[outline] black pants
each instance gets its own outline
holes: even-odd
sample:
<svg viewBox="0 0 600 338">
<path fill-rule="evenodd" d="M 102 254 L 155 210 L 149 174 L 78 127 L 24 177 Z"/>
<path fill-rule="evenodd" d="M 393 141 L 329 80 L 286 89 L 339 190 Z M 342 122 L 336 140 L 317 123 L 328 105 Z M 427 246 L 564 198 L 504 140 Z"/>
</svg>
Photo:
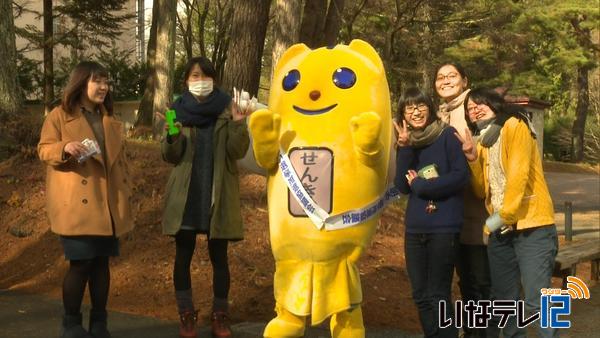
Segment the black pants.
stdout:
<svg viewBox="0 0 600 338">
<path fill-rule="evenodd" d="M 459 258 L 457 260 L 456 267 L 459 278 L 459 285 L 464 305 L 470 300 L 477 302 L 481 300 L 491 300 L 491 285 L 490 270 L 487 251 L 487 246 L 483 245 L 474 245 L 460 244 Z M 464 338 L 486 337 L 486 329 L 480 329 L 468 328 L 466 324 L 466 319 L 463 323 Z M 465 311 L 462 318 L 468 318 Z"/>
<path fill-rule="evenodd" d="M 413 299 L 418 309 L 421 324 L 425 337 L 443 337 L 454 338 L 458 336 L 458 329 L 452 325 L 446 328 L 439 328 L 439 305 L 442 300 L 446 302 L 449 316 L 452 316 L 451 287 L 455 263 L 458 254 L 459 240 L 459 234 L 433 233 L 417 234 L 405 233 L 405 253 L 407 270 L 412 290 Z"/>
<path fill-rule="evenodd" d="M 191 289 L 191 285 L 190 266 L 196 243 L 196 232 L 189 230 L 180 230 L 175 237 L 176 241 L 176 254 L 173 279 L 174 279 L 175 290 L 180 291 Z M 215 298 L 226 299 L 228 296 L 230 285 L 230 275 L 227 256 L 228 240 L 222 239 L 208 239 L 208 246 L 209 255 L 213 271 L 213 293 Z"/>
</svg>

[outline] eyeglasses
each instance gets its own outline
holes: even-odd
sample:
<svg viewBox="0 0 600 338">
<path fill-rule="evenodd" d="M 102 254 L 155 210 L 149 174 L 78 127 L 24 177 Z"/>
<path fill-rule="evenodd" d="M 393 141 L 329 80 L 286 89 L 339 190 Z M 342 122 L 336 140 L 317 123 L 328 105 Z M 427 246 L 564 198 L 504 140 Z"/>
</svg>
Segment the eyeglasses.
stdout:
<svg viewBox="0 0 600 338">
<path fill-rule="evenodd" d="M 470 105 L 467 107 L 467 111 L 469 114 L 473 114 L 477 111 L 481 109 L 484 105 L 485 104 L 473 104 L 475 105 Z"/>
<path fill-rule="evenodd" d="M 478 109 L 479 111 L 479 106 L 477 103 L 476 105 L 468 106 L 467 109 L 467 113 L 472 114 L 476 112 Z"/>
<path fill-rule="evenodd" d="M 459 76 L 459 74 L 455 72 L 453 72 L 445 75 L 441 74 L 437 76 L 436 81 L 442 81 L 445 79 L 447 79 L 451 81 L 457 79 Z"/>
<path fill-rule="evenodd" d="M 428 106 L 425 104 L 418 104 L 420 105 L 406 106 L 404 109 L 404 114 L 415 114 L 413 113 L 417 110 L 422 113 L 427 111 L 428 110 Z"/>
</svg>

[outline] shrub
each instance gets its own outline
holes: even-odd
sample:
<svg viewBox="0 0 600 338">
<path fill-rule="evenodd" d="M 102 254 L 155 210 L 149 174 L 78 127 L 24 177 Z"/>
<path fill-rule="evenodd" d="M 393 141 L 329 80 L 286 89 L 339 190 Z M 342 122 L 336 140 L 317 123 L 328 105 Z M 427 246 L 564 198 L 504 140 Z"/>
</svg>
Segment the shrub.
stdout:
<svg viewBox="0 0 600 338">
<path fill-rule="evenodd" d="M 0 120 L 0 159 L 4 159 L 20 153 L 28 157 L 35 157 L 37 154 L 37 146 L 44 117 L 25 111 L 15 117 L 11 117 L 4 115 Z"/>
</svg>

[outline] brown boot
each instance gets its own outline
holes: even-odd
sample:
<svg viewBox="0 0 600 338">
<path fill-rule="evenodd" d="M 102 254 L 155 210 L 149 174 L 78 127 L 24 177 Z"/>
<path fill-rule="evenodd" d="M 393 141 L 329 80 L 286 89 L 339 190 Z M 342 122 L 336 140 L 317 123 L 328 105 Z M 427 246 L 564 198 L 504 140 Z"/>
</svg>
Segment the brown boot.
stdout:
<svg viewBox="0 0 600 338">
<path fill-rule="evenodd" d="M 193 311 L 187 311 L 180 315 L 180 321 L 179 336 L 183 338 L 197 338 L 197 330 L 196 326 L 197 318 L 197 312 Z"/>
<path fill-rule="evenodd" d="M 214 311 L 211 316 L 212 326 L 212 336 L 218 338 L 222 338 L 231 337 L 231 331 L 229 325 L 229 319 L 227 313 L 222 311 Z"/>
</svg>

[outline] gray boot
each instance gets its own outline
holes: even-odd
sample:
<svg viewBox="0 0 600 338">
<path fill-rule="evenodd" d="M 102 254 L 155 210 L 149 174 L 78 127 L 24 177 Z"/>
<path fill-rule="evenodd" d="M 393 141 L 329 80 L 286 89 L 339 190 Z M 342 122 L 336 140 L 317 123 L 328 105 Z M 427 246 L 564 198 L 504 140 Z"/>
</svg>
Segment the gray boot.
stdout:
<svg viewBox="0 0 600 338">
<path fill-rule="evenodd" d="M 82 326 L 82 316 L 80 312 L 79 314 L 75 315 L 69 315 L 65 314 L 63 317 L 62 329 L 61 338 L 93 338 Z"/>
<path fill-rule="evenodd" d="M 90 334 L 95 338 L 111 338 L 111 335 L 107 328 L 107 311 L 98 311 L 92 310 L 90 313 L 89 330 Z"/>
</svg>

